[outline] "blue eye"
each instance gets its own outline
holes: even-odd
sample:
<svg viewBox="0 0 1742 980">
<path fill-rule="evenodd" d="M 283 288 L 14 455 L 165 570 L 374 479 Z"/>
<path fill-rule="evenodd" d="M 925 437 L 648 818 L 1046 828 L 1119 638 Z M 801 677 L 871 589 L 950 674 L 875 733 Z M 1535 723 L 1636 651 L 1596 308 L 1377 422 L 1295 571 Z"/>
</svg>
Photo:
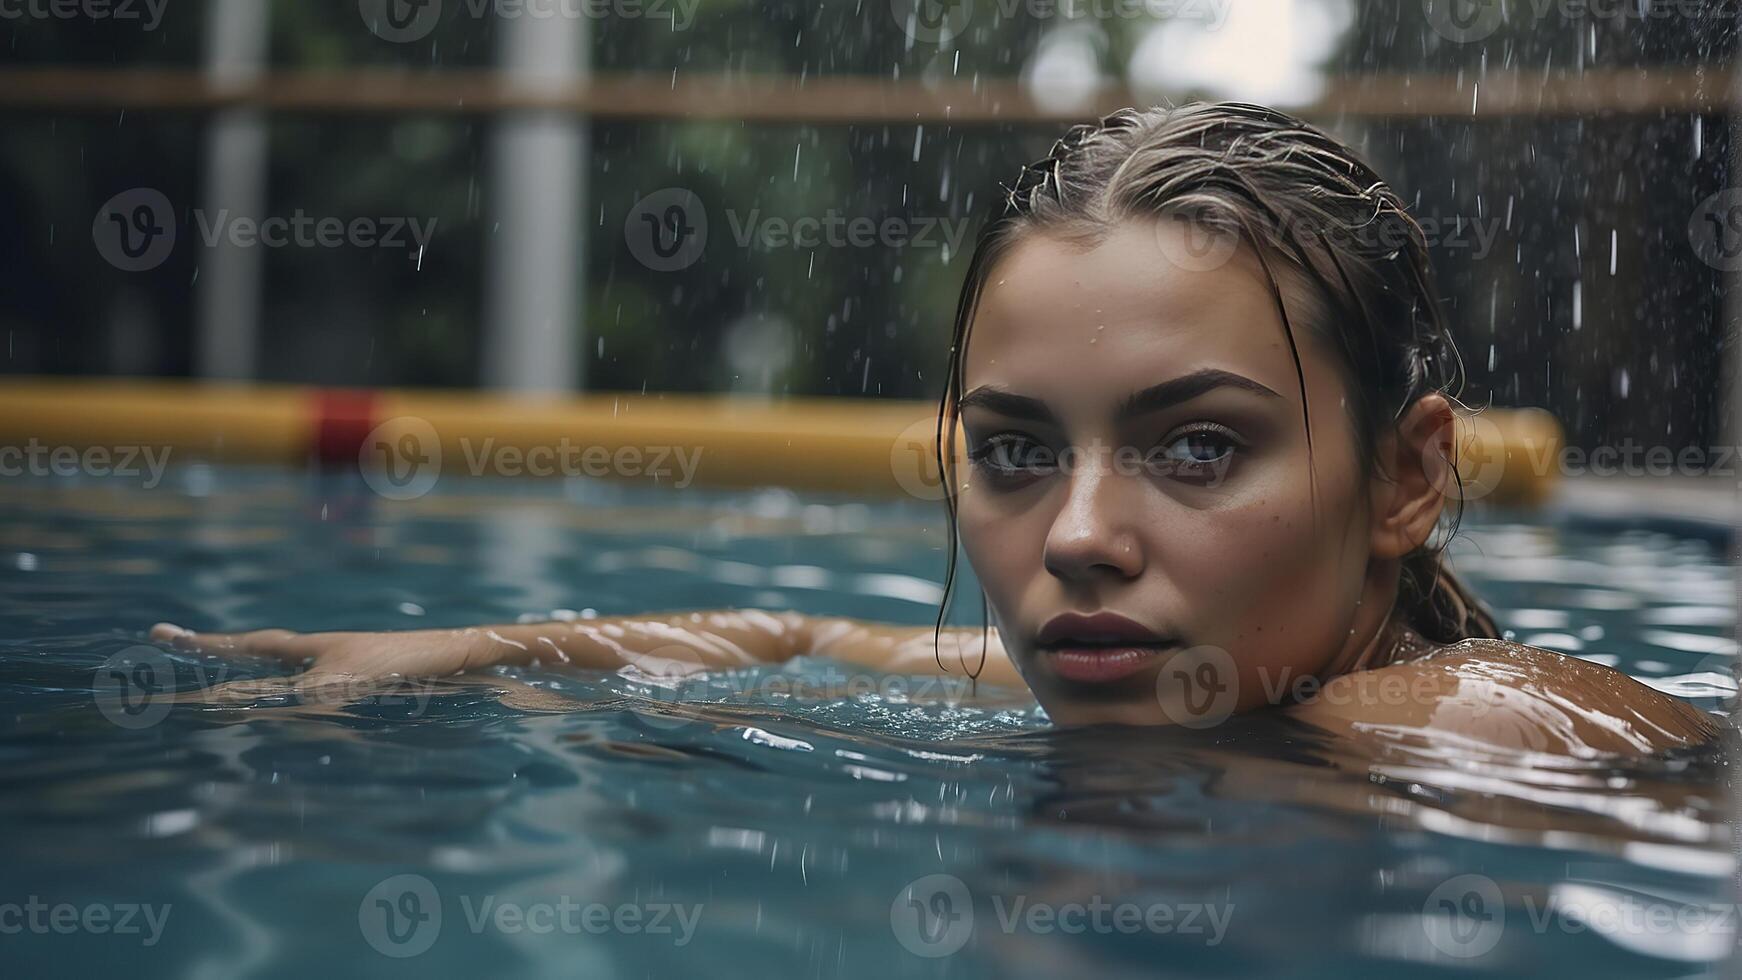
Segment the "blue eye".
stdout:
<svg viewBox="0 0 1742 980">
<path fill-rule="evenodd" d="M 1213 462 L 1231 453 L 1234 447 L 1230 441 L 1218 436 L 1198 434 L 1182 437 L 1166 447 L 1165 452 L 1169 457 L 1178 461 L 1204 463 Z"/>
<path fill-rule="evenodd" d="M 1229 459 L 1242 446 L 1227 429 L 1219 426 L 1205 426 L 1177 434 L 1158 448 L 1153 458 L 1186 471 L 1223 462 Z"/>
</svg>

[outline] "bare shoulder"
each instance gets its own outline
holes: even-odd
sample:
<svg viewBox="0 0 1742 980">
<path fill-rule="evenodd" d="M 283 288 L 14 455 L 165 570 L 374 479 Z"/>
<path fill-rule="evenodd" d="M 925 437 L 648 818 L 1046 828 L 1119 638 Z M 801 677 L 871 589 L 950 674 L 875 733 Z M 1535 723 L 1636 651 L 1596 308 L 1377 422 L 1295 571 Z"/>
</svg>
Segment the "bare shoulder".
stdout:
<svg viewBox="0 0 1742 980">
<path fill-rule="evenodd" d="M 1504 748 L 1576 755 L 1646 753 L 1707 742 L 1718 735 L 1714 721 L 1689 704 L 1659 692 L 1614 669 L 1555 652 L 1497 639 L 1473 639 L 1440 647 L 1417 659 L 1373 670 L 1350 673 L 1328 681 L 1315 697 L 1291 709 L 1300 719 L 1340 733 L 1388 732 L 1461 737 Z"/>
</svg>

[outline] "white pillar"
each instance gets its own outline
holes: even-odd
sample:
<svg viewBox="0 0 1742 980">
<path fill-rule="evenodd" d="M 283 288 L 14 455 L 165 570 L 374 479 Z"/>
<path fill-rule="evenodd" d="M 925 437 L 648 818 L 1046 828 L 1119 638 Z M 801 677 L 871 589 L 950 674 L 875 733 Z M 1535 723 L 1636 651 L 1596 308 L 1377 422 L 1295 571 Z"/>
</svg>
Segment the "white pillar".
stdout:
<svg viewBox="0 0 1742 980">
<path fill-rule="evenodd" d="M 486 387 L 528 393 L 572 391 L 581 385 L 579 308 L 582 293 L 581 208 L 586 162 L 586 121 L 581 117 L 562 111 L 514 111 L 497 117 L 492 135 L 487 242 L 487 275 L 483 330 L 482 384 Z M 587 17 L 531 15 L 530 10 L 503 20 L 500 59 L 504 75 L 515 87 L 563 91 L 587 80 L 590 34 Z"/>
<path fill-rule="evenodd" d="M 258 336 L 261 325 L 263 253 L 260 248 L 241 248 L 221 240 L 208 249 L 198 237 L 198 221 L 188 231 L 200 256 L 196 296 L 197 311 L 194 373 L 202 377 L 244 379 L 256 377 Z M 260 110 L 237 107 L 212 114 L 205 137 L 202 207 L 209 222 L 225 210 L 232 217 L 265 218 L 268 126 Z M 208 82 L 218 86 L 248 83 L 259 77 L 265 66 L 269 33 L 268 4 L 253 0 L 210 0 L 205 65 Z"/>
<path fill-rule="evenodd" d="M 1720 432 L 1726 446 L 1742 446 L 1742 351 L 1736 341 L 1742 329 L 1742 272 L 1727 272 L 1725 278 L 1721 334 L 1725 352 Z M 1728 154 L 1723 191 L 1742 187 L 1742 70 L 1732 69 L 1726 138 Z M 1736 525 L 1732 535 L 1734 560 L 1742 562 L 1742 482 L 1733 488 L 1736 495 Z M 1740 818 L 1733 823 L 1733 851 L 1742 855 L 1742 795 L 1733 799 L 1737 808 L 1733 816 Z M 1742 897 L 1742 863 L 1738 863 L 1733 881 L 1738 895 Z M 1742 657 L 1733 663 L 1732 676 L 1742 685 Z M 1738 610 L 1742 612 L 1742 574 L 1736 580 Z M 1732 714 L 1732 720 L 1742 725 L 1742 712 Z"/>
<path fill-rule="evenodd" d="M 1734 341 L 1742 327 L 1742 272 L 1725 271 L 1721 317 L 1724 356 L 1722 366 L 1722 390 L 1719 401 L 1720 413 L 1719 436 L 1725 445 L 1736 446 L 1742 438 L 1742 352 Z M 1742 187 L 1742 70 L 1732 72 L 1726 126 L 1727 158 L 1721 191 L 1730 191 Z M 1742 482 L 1737 485 L 1739 506 L 1742 506 Z M 1739 590 L 1742 590 L 1742 577 L 1739 577 Z"/>
</svg>

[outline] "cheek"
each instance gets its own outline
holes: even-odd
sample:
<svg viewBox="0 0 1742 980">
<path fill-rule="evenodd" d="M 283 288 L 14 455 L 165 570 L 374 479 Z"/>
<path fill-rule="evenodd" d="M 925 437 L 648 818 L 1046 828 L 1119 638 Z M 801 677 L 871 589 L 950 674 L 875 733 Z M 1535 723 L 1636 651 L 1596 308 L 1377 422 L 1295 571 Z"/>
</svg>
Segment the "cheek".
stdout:
<svg viewBox="0 0 1742 980">
<path fill-rule="evenodd" d="M 1045 530 L 1034 531 L 1035 515 L 1020 509 L 1000 505 L 1000 500 L 989 494 L 975 491 L 970 478 L 968 487 L 958 499 L 958 526 L 963 550 L 989 601 L 996 611 L 1013 612 L 1029 581 L 1043 570 L 1043 546 Z"/>
<path fill-rule="evenodd" d="M 1360 585 L 1367 552 L 1352 483 L 1327 480 L 1322 468 L 1316 516 L 1312 497 L 1301 479 L 1275 480 L 1212 514 L 1198 514 L 1196 533 L 1185 534 L 1163 551 L 1169 574 L 1190 609 L 1210 614 L 1200 640 L 1233 648 L 1287 641 L 1292 649 L 1316 647 L 1342 629 Z"/>
</svg>

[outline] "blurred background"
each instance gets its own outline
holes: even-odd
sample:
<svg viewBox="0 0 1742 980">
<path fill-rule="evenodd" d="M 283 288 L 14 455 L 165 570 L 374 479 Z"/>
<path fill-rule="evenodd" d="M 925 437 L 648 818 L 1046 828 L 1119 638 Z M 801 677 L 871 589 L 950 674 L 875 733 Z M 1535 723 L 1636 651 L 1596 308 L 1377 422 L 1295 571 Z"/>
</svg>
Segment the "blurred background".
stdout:
<svg viewBox="0 0 1742 980">
<path fill-rule="evenodd" d="M 1425 224 L 1471 378 L 1468 401 L 1550 408 L 1576 445 L 1715 446 L 1722 438 L 1726 278 L 1742 261 L 1742 195 L 1726 196 L 1737 5 L 1675 0 L 518 0 L 0 0 L 0 326 L 4 374 L 246 379 L 323 385 L 922 398 L 938 393 L 955 297 L 981 217 L 1020 165 L 1043 155 L 1065 126 L 1123 106 L 1202 97 L 1262 101 L 1301 113 L 1361 148 Z"/>
</svg>

